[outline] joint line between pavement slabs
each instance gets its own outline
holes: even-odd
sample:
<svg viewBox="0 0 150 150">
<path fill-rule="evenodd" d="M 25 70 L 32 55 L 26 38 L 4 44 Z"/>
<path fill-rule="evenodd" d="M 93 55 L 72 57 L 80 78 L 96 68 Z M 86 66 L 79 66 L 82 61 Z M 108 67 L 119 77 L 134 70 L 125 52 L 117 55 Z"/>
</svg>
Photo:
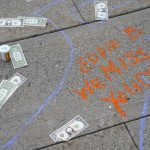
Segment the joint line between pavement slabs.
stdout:
<svg viewBox="0 0 150 150">
<path fill-rule="evenodd" d="M 74 53 L 73 49 L 74 49 L 72 44 L 71 43 L 70 58 L 70 62 L 68 64 L 64 73 L 64 77 L 58 85 L 57 84 L 56 90 L 54 90 L 52 94 L 46 99 L 45 103 L 38 108 L 38 110 L 31 115 L 31 118 L 29 118 L 24 126 L 22 126 L 22 127 L 11 140 L 6 143 L 7 144 L 1 145 L 1 146 L 5 148 L 5 147 L 9 147 L 9 146 L 13 145 L 16 140 L 27 127 L 29 125 L 30 125 L 35 118 L 47 105 L 49 101 L 53 99 L 53 97 L 55 97 L 59 92 L 62 88 L 64 84 L 66 77 L 68 74 L 71 67 L 73 63 L 74 54 L 72 53 Z M 67 32 L 66 34 L 64 30 L 63 32 L 60 28 L 61 33 L 65 36 L 66 39 L 70 37 L 68 37 Z M 54 24 L 55 27 L 55 25 L 50 19 L 49 21 L 49 22 Z M 68 40 L 66 40 L 67 42 L 70 41 L 72 43 L 69 38 Z M 46 34 L 41 34 L 43 35 L 48 34 L 50 33 L 44 33 Z M 70 29 L 70 27 L 69 27 L 65 29 Z M 121 123 L 117 125 L 123 124 L 124 123 Z M 115 125 L 116 126 L 111 126 L 113 127 L 117 126 Z M 84 24 L 89 24 L 87 23 L 86 23 Z M 106 128 L 104 129 L 109 129 L 107 128 Z M 116 16 L 117 17 L 120 15 Z M 26 38 L 27 39 L 30 37 Z M 96 22 L 95 20 L 94 22 Z M 90 23 L 92 23 L 91 21 Z M 80 24 L 79 26 L 81 26 Z M 37 36 L 39 36 L 38 34 Z"/>
<path fill-rule="evenodd" d="M 72 1 L 74 5 L 74 6 L 79 14 L 82 20 L 86 22 L 86 21 L 82 15 L 82 13 L 81 13 L 79 8 L 77 6 L 74 0 L 72 0 Z"/>
<path fill-rule="evenodd" d="M 72 29 L 78 27 L 90 24 L 98 22 L 102 22 L 103 21 L 93 20 L 95 21 L 84 22 L 80 24 L 68 27 L 57 29 L 50 31 L 39 34 L 37 34 L 26 37 L 13 40 L 6 41 L 4 42 L 0 42 L 0 46 L 1 45 L 13 42 L 21 41 L 37 37 L 50 34 L 55 33 L 62 31 L 69 30 L 67 29 Z M 130 14 L 135 13 L 142 10 L 149 9 L 150 7 L 150 6 L 148 6 L 146 7 L 132 11 L 131 11 L 124 13 L 116 15 L 113 15 L 109 17 L 109 19 L 116 18 L 120 16 L 122 16 Z"/>
<path fill-rule="evenodd" d="M 133 122 L 141 119 L 144 118 L 150 117 L 150 113 L 149 115 L 141 116 L 137 118 L 131 120 L 125 121 L 127 122 L 123 122 L 116 124 L 115 124 L 111 126 L 106 127 L 101 129 L 99 129 L 95 131 L 80 135 L 75 137 L 70 140 L 71 141 L 76 139 L 82 137 L 94 134 L 105 130 L 113 128 L 118 126 L 123 125 L 127 123 Z M 59 144 L 66 143 L 62 141 L 63 142 L 59 142 L 48 145 L 38 148 L 34 149 L 35 150 L 41 150 L 45 148 L 51 147 Z"/>
<path fill-rule="evenodd" d="M 132 135 L 131 134 L 131 133 L 128 128 L 126 124 L 124 122 L 124 125 L 130 137 L 134 144 L 137 149 L 138 150 L 138 147 Z"/>
</svg>

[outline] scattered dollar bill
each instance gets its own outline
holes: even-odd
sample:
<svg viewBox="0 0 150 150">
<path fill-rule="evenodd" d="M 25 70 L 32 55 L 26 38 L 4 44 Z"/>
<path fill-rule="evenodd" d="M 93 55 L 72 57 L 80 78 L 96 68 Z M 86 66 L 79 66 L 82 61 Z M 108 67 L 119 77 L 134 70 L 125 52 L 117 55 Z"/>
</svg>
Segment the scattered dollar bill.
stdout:
<svg viewBox="0 0 150 150">
<path fill-rule="evenodd" d="M 108 20 L 108 10 L 107 1 L 96 1 L 94 2 L 95 6 L 95 19 L 98 20 Z"/>
<path fill-rule="evenodd" d="M 40 26 L 45 27 L 47 23 L 47 18 L 34 17 L 30 17 L 18 16 L 18 18 L 23 19 L 24 19 L 23 25 L 24 24 L 26 26 Z"/>
<path fill-rule="evenodd" d="M 28 65 L 23 53 L 22 49 L 20 44 L 16 44 L 16 45 L 11 46 L 10 50 L 10 54 L 11 60 L 13 64 L 14 69 L 23 67 Z"/>
<path fill-rule="evenodd" d="M 19 73 L 15 73 L 9 80 L 10 82 L 16 85 L 16 89 L 15 90 L 25 82 L 26 82 L 27 78 L 26 78 L 20 74 Z"/>
<path fill-rule="evenodd" d="M 49 135 L 55 142 L 62 141 L 67 141 L 74 137 L 76 135 L 89 126 L 79 115 L 77 116 L 66 124 L 57 130 L 53 133 Z"/>
<path fill-rule="evenodd" d="M 16 73 L 8 80 L 12 83 L 15 84 L 15 87 L 13 91 L 11 91 L 13 92 L 9 94 L 11 95 L 8 95 L 8 99 L 19 87 L 20 86 L 28 79 L 24 77 L 20 74 L 18 73 Z"/>
<path fill-rule="evenodd" d="M 11 94 L 12 96 L 12 92 L 13 93 L 16 86 L 16 85 L 10 82 L 11 81 L 3 80 L 0 85 L 0 110 L 2 107 L 8 99 L 10 96 Z"/>
<path fill-rule="evenodd" d="M 23 26 L 24 19 L 18 18 L 0 18 L 0 27 L 23 27 L 24 25 Z"/>
</svg>

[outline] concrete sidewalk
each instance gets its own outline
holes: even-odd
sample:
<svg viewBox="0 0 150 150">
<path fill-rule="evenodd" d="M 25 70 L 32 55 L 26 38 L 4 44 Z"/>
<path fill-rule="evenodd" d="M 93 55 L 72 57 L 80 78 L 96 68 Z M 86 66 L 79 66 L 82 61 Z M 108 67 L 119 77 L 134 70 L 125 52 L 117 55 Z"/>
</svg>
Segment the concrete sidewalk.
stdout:
<svg viewBox="0 0 150 150">
<path fill-rule="evenodd" d="M 149 107 L 150 101 L 150 53 L 149 48 L 150 36 L 150 30 L 149 26 L 150 20 L 150 0 L 141 0 L 127 1 L 108 1 L 110 19 L 107 21 L 94 21 L 94 5 L 93 1 L 72 0 L 60 0 L 56 1 L 48 0 L 33 0 L 27 3 L 25 0 L 17 0 L 11 1 L 7 0 L 3 0 L 0 11 L 1 17 L 34 16 L 42 16 L 48 18 L 48 26 L 45 28 L 30 27 L 14 29 L 0 28 L 1 35 L 0 40 L 1 44 L 7 43 L 9 45 L 20 43 L 24 52 L 26 58 L 29 65 L 26 67 L 14 70 L 11 62 L 4 63 L 0 59 L 0 79 L 7 79 L 17 72 L 29 79 L 21 86 L 17 90 L 9 99 L 5 104 L 0 111 L 0 148 L 5 150 L 9 149 L 14 150 L 34 150 L 32 149 L 57 150 L 115 150 L 137 150 L 149 150 L 150 130 L 148 125 L 150 121 L 150 111 Z M 75 117 L 76 115 L 80 115 L 90 126 L 73 139 L 67 142 L 57 143 L 53 142 L 49 135 Z M 112 102 L 117 100 L 117 106 Z"/>
</svg>

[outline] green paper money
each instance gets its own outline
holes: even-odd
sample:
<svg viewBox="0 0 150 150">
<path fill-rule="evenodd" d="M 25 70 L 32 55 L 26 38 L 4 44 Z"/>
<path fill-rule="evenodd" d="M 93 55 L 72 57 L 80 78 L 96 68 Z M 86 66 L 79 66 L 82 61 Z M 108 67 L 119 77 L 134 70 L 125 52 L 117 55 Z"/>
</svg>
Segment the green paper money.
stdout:
<svg viewBox="0 0 150 150">
<path fill-rule="evenodd" d="M 15 69 L 27 66 L 28 65 L 24 55 L 21 47 L 20 44 L 16 44 L 16 45 L 11 46 L 10 50 L 10 54 L 11 60 L 13 64 L 14 69 Z"/>
<path fill-rule="evenodd" d="M 14 90 L 16 87 L 17 86 L 9 81 L 5 80 L 3 80 L 0 85 L 0 110 L 10 96 L 13 94 Z"/>
<path fill-rule="evenodd" d="M 0 27 L 23 27 L 23 25 L 24 19 L 18 18 L 0 18 Z"/>
<path fill-rule="evenodd" d="M 17 18 L 22 19 L 24 19 L 23 25 L 26 26 L 38 26 L 45 27 L 47 23 L 47 18 L 31 17 L 26 17 L 20 16 Z"/>
</svg>

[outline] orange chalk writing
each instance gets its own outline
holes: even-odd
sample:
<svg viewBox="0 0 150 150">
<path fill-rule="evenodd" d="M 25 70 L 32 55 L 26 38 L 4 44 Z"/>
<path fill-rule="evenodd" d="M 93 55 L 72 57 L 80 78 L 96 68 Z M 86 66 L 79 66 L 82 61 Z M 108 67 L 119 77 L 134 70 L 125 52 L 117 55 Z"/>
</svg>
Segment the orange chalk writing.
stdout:
<svg viewBox="0 0 150 150">
<path fill-rule="evenodd" d="M 142 92 L 142 88 L 135 82 L 132 82 L 132 86 L 134 87 L 129 87 L 124 81 L 123 83 L 123 87 L 129 92 L 133 95 L 137 94 L 137 92 Z M 135 91 L 136 91 L 136 92 L 135 93 Z"/>
<path fill-rule="evenodd" d="M 91 65 L 86 61 L 85 61 L 83 57 L 79 57 L 81 58 L 78 58 L 77 62 L 80 66 L 80 71 L 83 73 L 88 73 L 93 69 Z"/>
<path fill-rule="evenodd" d="M 94 94 L 94 91 L 89 82 L 85 79 L 84 81 L 84 85 L 81 90 L 73 90 L 73 92 L 79 96 L 84 100 L 87 100 L 88 96 L 87 97 L 87 93 Z"/>
<path fill-rule="evenodd" d="M 98 46 L 97 45 L 96 50 L 100 55 L 104 60 L 106 57 L 106 53 L 105 49 Z"/>
<path fill-rule="evenodd" d="M 139 36 L 143 34 L 143 30 L 135 27 L 130 26 L 123 29 L 124 34 L 125 33 L 129 36 L 132 41 L 135 41 Z"/>
<path fill-rule="evenodd" d="M 115 39 L 111 39 L 113 40 L 109 40 L 106 44 L 106 47 L 109 52 L 111 52 L 118 48 L 119 48 L 119 42 Z"/>
<path fill-rule="evenodd" d="M 80 71 L 85 74 L 85 73 L 89 73 L 93 68 L 94 67 L 90 65 L 95 65 L 97 64 L 99 60 L 99 56 L 97 54 L 93 53 L 89 53 L 88 55 L 87 53 L 85 57 L 79 57 L 76 62 L 80 65 Z M 112 39 L 105 43 L 106 47 L 107 48 L 102 48 L 98 46 L 97 45 L 96 50 L 103 59 L 107 58 L 106 57 L 106 53 L 105 49 L 106 49 L 110 52 L 111 52 L 118 48 L 119 47 L 119 43 L 116 39 Z"/>
<path fill-rule="evenodd" d="M 147 53 L 143 52 L 142 48 L 139 48 L 136 52 L 130 51 L 125 54 L 125 57 L 133 59 L 132 60 L 131 66 L 132 64 L 133 66 L 138 64 L 138 63 L 142 62 L 146 60 L 149 60 L 150 58 L 150 54 L 145 54 Z"/>
<path fill-rule="evenodd" d="M 128 69 L 127 62 L 126 64 L 125 58 L 121 57 L 119 58 L 117 58 L 120 63 L 120 65 L 121 65 L 123 69 Z"/>
<path fill-rule="evenodd" d="M 142 72 L 136 73 L 135 77 L 137 81 L 143 85 L 144 86 L 150 87 L 150 84 L 149 84 L 145 82 L 141 79 L 143 77 L 141 76 L 146 76 L 150 75 L 150 68 L 149 68 L 144 72 Z"/>
<path fill-rule="evenodd" d="M 119 105 L 119 103 L 127 103 L 128 101 L 126 96 L 124 92 L 118 92 L 118 96 L 116 99 L 113 92 L 112 89 L 109 93 L 109 97 L 101 98 L 102 101 L 114 103 L 113 104 L 119 114 L 123 117 L 127 116 L 126 115 L 126 114 L 121 108 Z"/>
<path fill-rule="evenodd" d="M 112 60 L 108 60 L 108 67 L 106 67 L 102 65 L 100 65 L 100 68 L 101 70 L 104 74 L 107 79 L 111 81 L 112 80 L 110 76 L 110 73 L 114 73 L 112 72 L 117 73 L 120 75 L 122 74 L 122 73 L 121 69 L 116 66 L 113 62 Z"/>
<path fill-rule="evenodd" d="M 111 59 L 107 59 L 107 54 L 113 52 L 120 47 L 120 43 L 117 39 L 112 39 L 107 41 L 102 45 L 98 46 L 95 48 L 96 52 L 91 52 L 87 53 L 84 57 L 80 57 L 77 59 L 77 63 L 79 66 L 81 73 L 85 74 L 89 73 L 93 70 L 96 65 L 99 66 L 100 71 L 98 74 L 100 77 L 102 72 L 107 80 L 112 81 L 111 74 L 111 73 L 115 73 L 118 75 L 114 77 L 116 77 L 122 75 L 123 73 L 122 69 L 126 69 L 127 70 L 130 66 L 134 66 L 139 64 L 140 63 L 150 59 L 150 54 L 145 53 L 142 48 L 138 48 L 135 52 L 131 50 L 126 52 L 121 56 L 120 56 L 114 59 L 119 63 L 118 67 Z M 95 77 L 90 80 L 84 79 L 83 82 L 84 83 L 81 89 L 74 89 L 73 92 L 75 94 L 84 100 L 87 100 L 89 95 L 91 95 L 95 94 L 95 90 L 102 89 L 106 89 L 106 85 L 105 83 L 100 81 L 99 77 Z M 125 91 L 129 93 L 130 95 L 134 95 L 138 93 L 143 92 L 143 90 L 142 86 L 150 87 L 150 84 L 142 80 L 142 76 L 146 76 L 150 75 L 150 68 L 145 71 L 136 73 L 135 76 L 136 82 L 131 80 L 130 84 L 129 84 L 124 81 L 123 80 L 122 85 Z M 117 97 L 115 94 L 112 89 L 109 92 L 109 96 L 107 97 L 101 98 L 102 101 L 109 102 L 113 103 L 114 106 L 117 111 L 122 117 L 126 117 L 126 114 L 122 109 L 120 106 L 120 103 L 126 103 L 128 102 L 127 97 L 125 93 L 121 91 L 117 92 Z M 123 29 L 123 33 L 128 36 L 131 41 L 134 41 L 144 34 L 144 30 L 136 27 L 128 26 Z M 106 59 L 104 60 L 108 62 L 107 63 L 106 65 L 100 64 L 100 65 L 97 63 L 101 60 L 99 59 Z"/>
<path fill-rule="evenodd" d="M 96 54 L 92 53 L 93 54 L 87 54 L 88 60 L 94 64 L 97 64 L 99 60 L 99 58 Z"/>
<path fill-rule="evenodd" d="M 144 57 L 140 58 L 140 60 L 138 61 L 142 62 L 146 60 L 149 60 L 150 58 L 150 54 L 148 54 L 144 53 L 142 48 L 139 48 L 136 53 Z"/>
<path fill-rule="evenodd" d="M 90 81 L 92 85 L 92 87 L 96 89 L 105 88 L 106 84 L 102 83 L 98 78 L 99 77 L 96 77 L 94 78 Z"/>
<path fill-rule="evenodd" d="M 82 90 L 74 90 L 72 91 L 83 99 L 83 100 L 87 100 L 88 98 L 88 93 L 93 95 L 94 93 L 94 89 L 102 89 L 103 88 L 104 89 L 106 85 L 99 80 L 98 77 L 96 77 L 94 78 L 89 81 L 85 79 L 84 80 L 84 86 L 80 89 Z"/>
</svg>

